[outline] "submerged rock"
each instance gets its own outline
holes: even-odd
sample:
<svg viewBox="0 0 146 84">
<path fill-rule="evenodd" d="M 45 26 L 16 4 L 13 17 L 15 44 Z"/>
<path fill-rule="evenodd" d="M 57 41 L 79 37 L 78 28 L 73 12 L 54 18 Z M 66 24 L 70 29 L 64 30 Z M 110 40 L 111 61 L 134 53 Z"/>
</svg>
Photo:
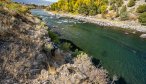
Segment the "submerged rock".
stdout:
<svg viewBox="0 0 146 84">
<path fill-rule="evenodd" d="M 146 34 L 143 34 L 139 37 L 143 38 L 146 38 Z"/>
</svg>

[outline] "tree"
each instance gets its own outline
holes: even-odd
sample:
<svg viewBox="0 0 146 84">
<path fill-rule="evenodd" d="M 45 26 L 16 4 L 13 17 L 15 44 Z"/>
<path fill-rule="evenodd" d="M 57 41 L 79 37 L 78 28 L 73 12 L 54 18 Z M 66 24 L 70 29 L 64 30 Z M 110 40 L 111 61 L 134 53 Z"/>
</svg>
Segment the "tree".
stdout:
<svg viewBox="0 0 146 84">
<path fill-rule="evenodd" d="M 120 13 L 120 19 L 123 20 L 127 20 L 128 18 L 128 14 L 126 5 L 125 5 L 121 8 Z"/>
<path fill-rule="evenodd" d="M 140 5 L 137 9 L 136 11 L 139 13 L 141 13 L 146 12 L 146 4 L 142 4 L 144 5 Z"/>
<path fill-rule="evenodd" d="M 123 3 L 123 0 L 116 0 L 116 5 L 119 7 L 121 7 Z"/>
<path fill-rule="evenodd" d="M 106 11 L 107 9 L 107 6 L 106 5 L 102 5 L 100 10 L 103 15 Z"/>
<path fill-rule="evenodd" d="M 101 13 L 102 10 L 103 12 L 104 7 L 105 9 L 108 4 L 108 0 L 96 0 L 95 3 L 95 4 L 97 7 L 97 13 Z M 103 5 L 104 5 L 104 6 L 103 7 Z M 101 9 L 101 7 L 102 7 L 102 8 Z"/>
<path fill-rule="evenodd" d="M 109 10 L 113 10 L 116 11 L 116 6 L 117 5 L 113 4 L 111 5 Z"/>
<path fill-rule="evenodd" d="M 135 4 L 135 0 L 131 0 L 129 1 L 127 6 L 130 7 L 134 6 Z"/>
<path fill-rule="evenodd" d="M 127 8 L 125 4 L 124 7 L 123 5 L 120 11 L 120 14 L 127 11 Z"/>
<path fill-rule="evenodd" d="M 74 8 L 73 6 L 73 11 L 77 13 L 78 13 L 79 9 L 79 8 L 82 4 L 83 3 L 82 0 L 77 0 L 75 3 Z"/>
<path fill-rule="evenodd" d="M 146 25 L 146 12 L 145 12 L 141 14 L 140 15 L 138 19 L 141 24 Z"/>
<path fill-rule="evenodd" d="M 105 12 L 108 4 L 108 0 L 60 0 L 57 2 L 52 4 L 50 9 L 54 11 L 62 11 L 67 12 L 78 13 L 86 15 L 96 15 L 96 14 Z"/>
<path fill-rule="evenodd" d="M 89 15 L 96 15 L 97 13 L 97 8 L 95 4 L 93 3 L 89 8 Z"/>
<path fill-rule="evenodd" d="M 79 8 L 78 12 L 81 14 L 88 15 L 89 14 L 88 7 L 87 8 L 86 4 L 81 4 L 83 5 L 79 6 Z"/>
</svg>

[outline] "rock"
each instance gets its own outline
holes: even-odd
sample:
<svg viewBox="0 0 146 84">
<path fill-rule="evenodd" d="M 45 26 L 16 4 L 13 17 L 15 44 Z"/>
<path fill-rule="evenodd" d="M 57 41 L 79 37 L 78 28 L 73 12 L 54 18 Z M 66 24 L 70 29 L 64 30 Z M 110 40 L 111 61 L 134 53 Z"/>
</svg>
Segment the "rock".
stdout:
<svg viewBox="0 0 146 84">
<path fill-rule="evenodd" d="M 65 63 L 65 59 L 64 55 L 60 49 L 56 49 L 54 53 L 55 53 L 52 59 L 58 64 L 56 65 L 61 65 Z"/>
<path fill-rule="evenodd" d="M 47 72 L 44 68 L 43 70 L 41 70 L 40 80 L 47 80 L 48 78 L 48 73 L 49 75 L 48 70 Z"/>
<path fill-rule="evenodd" d="M 120 21 L 119 18 L 113 18 L 117 15 L 116 14 L 114 11 L 110 11 L 106 17 L 109 18 L 110 18 L 113 20 L 103 19 L 102 14 L 98 14 L 98 15 L 92 17 L 90 16 L 87 17 L 86 15 L 86 17 L 82 15 L 76 15 L 62 14 L 57 13 L 57 15 L 60 15 L 60 17 L 69 17 L 70 18 L 71 17 L 78 20 L 87 22 L 92 23 L 94 23 L 101 26 L 107 26 L 116 27 L 120 28 L 127 29 L 135 30 L 141 32 L 146 32 L 146 26 L 144 26 L 139 23 L 138 24 L 137 17 L 135 14 L 130 14 L 130 20 L 128 21 Z"/>
<path fill-rule="evenodd" d="M 146 34 L 143 34 L 139 37 L 143 38 L 146 38 Z"/>
<path fill-rule="evenodd" d="M 126 35 L 130 33 L 126 32 L 125 32 Z"/>
<path fill-rule="evenodd" d="M 136 31 L 133 31 L 135 32 L 131 32 L 134 34 L 136 34 Z"/>
<path fill-rule="evenodd" d="M 54 76 L 56 75 L 49 75 L 50 82 L 52 83 L 59 84 L 57 83 L 62 84 L 66 84 L 64 83 L 71 84 L 108 84 L 108 81 L 107 74 L 106 70 L 97 68 L 94 66 L 93 65 L 91 61 L 91 59 L 88 55 L 83 53 L 83 54 L 78 55 L 76 58 L 75 57 L 73 61 L 75 62 L 73 64 L 67 63 L 69 64 L 64 64 L 61 66 L 57 68 L 57 71 L 58 75 Z M 55 79 L 51 77 L 55 77 L 57 79 Z"/>
<path fill-rule="evenodd" d="M 36 58 L 37 62 L 46 62 L 47 58 L 45 55 L 46 54 L 39 54 Z"/>
</svg>

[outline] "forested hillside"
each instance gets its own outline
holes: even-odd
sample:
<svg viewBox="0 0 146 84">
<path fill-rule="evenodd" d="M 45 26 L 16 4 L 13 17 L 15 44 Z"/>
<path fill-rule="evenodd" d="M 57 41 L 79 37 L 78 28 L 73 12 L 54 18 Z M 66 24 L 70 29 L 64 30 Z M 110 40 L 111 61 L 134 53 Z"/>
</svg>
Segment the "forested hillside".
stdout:
<svg viewBox="0 0 146 84">
<path fill-rule="evenodd" d="M 108 5 L 108 0 L 68 0 L 70 1 L 64 0 L 59 0 L 58 2 L 51 5 L 51 9 L 54 10 L 61 11 L 70 12 L 74 12 L 82 14 L 91 15 L 95 15 L 99 13 L 105 13 Z"/>
<path fill-rule="evenodd" d="M 146 18 L 146 13 L 143 12 L 146 12 L 146 2 L 143 0 L 59 0 L 59 1 L 53 4 L 49 7 L 49 10 L 58 11 L 68 12 L 76 14 L 88 15 L 93 16 L 98 15 L 100 14 L 102 18 L 109 19 L 116 19 L 124 21 L 126 20 L 137 21 L 141 22 L 142 24 L 146 24 L 146 20 L 143 18 Z"/>
</svg>

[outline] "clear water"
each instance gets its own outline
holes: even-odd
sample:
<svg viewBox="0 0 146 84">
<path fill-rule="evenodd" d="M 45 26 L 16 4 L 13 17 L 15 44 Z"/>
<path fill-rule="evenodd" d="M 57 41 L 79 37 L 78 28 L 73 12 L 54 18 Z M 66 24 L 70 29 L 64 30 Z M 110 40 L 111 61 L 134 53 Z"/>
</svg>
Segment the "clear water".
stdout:
<svg viewBox="0 0 146 84">
<path fill-rule="evenodd" d="M 61 18 L 59 19 L 50 15 L 49 15 L 45 12 L 41 10 L 36 10 L 38 9 L 34 10 L 31 10 L 32 14 L 36 15 L 42 18 L 48 25 L 52 25 L 58 27 L 57 29 L 61 32 L 62 36 L 62 38 L 64 38 L 71 41 L 75 44 L 94 57 L 98 58 L 101 62 L 104 68 L 106 68 L 109 72 L 112 75 L 116 74 L 117 75 L 123 77 L 127 84 L 146 84 L 146 40 L 139 38 L 139 35 L 135 34 L 130 34 L 126 35 L 125 32 L 117 30 L 118 29 L 113 29 L 105 27 L 101 27 L 94 24 L 81 22 L 73 19 L 69 19 L 69 22 L 67 18 Z M 123 83 L 120 84 L 124 84 L 124 81 Z"/>
</svg>

